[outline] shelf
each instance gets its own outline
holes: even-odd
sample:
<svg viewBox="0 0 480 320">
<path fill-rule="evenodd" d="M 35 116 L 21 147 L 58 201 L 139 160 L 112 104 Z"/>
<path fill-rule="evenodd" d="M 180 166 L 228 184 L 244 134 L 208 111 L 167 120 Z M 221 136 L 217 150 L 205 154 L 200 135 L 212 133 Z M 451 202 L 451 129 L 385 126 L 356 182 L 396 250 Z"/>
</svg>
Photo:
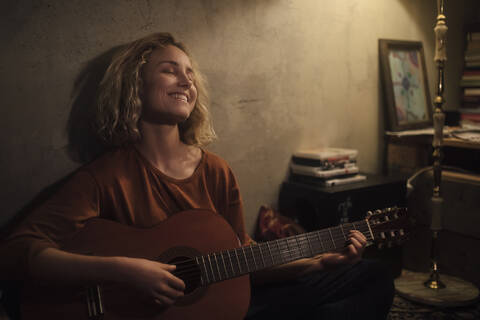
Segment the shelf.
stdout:
<svg viewBox="0 0 480 320">
<path fill-rule="evenodd" d="M 386 145 L 384 156 L 385 162 L 384 172 L 391 174 L 403 174 L 407 175 L 412 174 L 420 169 L 428 166 L 432 166 L 433 162 L 433 148 L 432 143 L 433 137 L 428 135 L 421 135 L 419 136 L 387 136 L 385 141 Z M 451 137 L 443 138 L 442 151 L 442 166 L 449 167 L 454 167 L 469 173 L 480 174 L 480 169 L 478 165 L 480 158 L 480 143 Z"/>
<path fill-rule="evenodd" d="M 473 149 L 480 150 L 480 143 L 454 138 L 446 138 L 442 141 L 444 142 L 444 146 L 468 149 Z"/>
<path fill-rule="evenodd" d="M 412 145 L 412 144 L 427 145 L 431 145 L 432 143 L 433 137 L 428 135 L 419 135 L 417 136 L 387 136 L 387 141 L 390 143 Z M 451 147 L 467 149 L 480 150 L 480 143 L 449 137 L 443 138 L 443 147 Z"/>
</svg>

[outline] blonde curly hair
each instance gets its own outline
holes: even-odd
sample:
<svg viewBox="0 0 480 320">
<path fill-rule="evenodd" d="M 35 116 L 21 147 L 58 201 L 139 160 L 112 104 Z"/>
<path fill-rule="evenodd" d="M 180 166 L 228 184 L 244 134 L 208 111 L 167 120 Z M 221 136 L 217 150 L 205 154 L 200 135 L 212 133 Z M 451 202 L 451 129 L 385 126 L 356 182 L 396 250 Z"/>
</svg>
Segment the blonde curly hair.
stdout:
<svg viewBox="0 0 480 320">
<path fill-rule="evenodd" d="M 178 47 L 190 58 L 195 77 L 194 84 L 197 90 L 197 100 L 193 110 L 188 119 L 179 124 L 180 139 L 185 143 L 191 145 L 204 146 L 216 138 L 211 121 L 208 105 L 208 95 L 206 89 L 206 82 L 185 46 L 181 43 L 176 41 L 170 33 L 155 33 L 132 42 L 122 47 L 113 58 L 99 86 L 96 105 L 95 131 L 107 147 L 114 147 L 136 142 L 141 139 L 141 133 L 138 127 L 138 123 L 142 112 L 142 102 L 139 95 L 143 86 L 141 74 L 143 65 L 147 63 L 149 57 L 153 50 L 171 45 Z"/>
</svg>

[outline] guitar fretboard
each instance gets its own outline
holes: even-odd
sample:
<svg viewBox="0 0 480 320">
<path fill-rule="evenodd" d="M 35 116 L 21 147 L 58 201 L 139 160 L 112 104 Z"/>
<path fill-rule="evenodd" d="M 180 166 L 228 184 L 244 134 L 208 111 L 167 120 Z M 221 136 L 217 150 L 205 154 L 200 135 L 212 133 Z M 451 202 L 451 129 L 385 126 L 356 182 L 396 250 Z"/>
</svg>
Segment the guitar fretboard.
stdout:
<svg viewBox="0 0 480 320">
<path fill-rule="evenodd" d="M 195 258 L 196 262 L 200 267 L 202 276 L 201 283 L 205 285 L 229 279 L 270 267 L 287 263 L 303 258 L 312 257 L 319 254 L 333 251 L 345 248 L 349 244 L 348 239 L 348 234 L 350 230 L 359 230 L 366 238 L 369 243 L 374 239 L 367 220 L 352 223 L 348 223 L 335 227 L 329 228 L 271 241 L 258 243 L 253 245 L 238 248 L 209 254 Z"/>
</svg>

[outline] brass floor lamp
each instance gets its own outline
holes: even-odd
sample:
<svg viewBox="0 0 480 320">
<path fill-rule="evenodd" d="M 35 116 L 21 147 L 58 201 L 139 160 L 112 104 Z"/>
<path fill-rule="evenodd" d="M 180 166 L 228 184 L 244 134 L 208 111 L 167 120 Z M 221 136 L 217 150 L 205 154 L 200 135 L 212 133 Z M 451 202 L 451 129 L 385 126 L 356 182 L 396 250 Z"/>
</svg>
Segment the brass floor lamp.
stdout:
<svg viewBox="0 0 480 320">
<path fill-rule="evenodd" d="M 431 273 L 423 273 L 404 271 L 401 276 L 394 281 L 397 293 L 406 299 L 430 305 L 449 307 L 468 305 L 477 300 L 480 292 L 476 286 L 459 278 L 446 275 L 440 275 L 438 264 L 438 238 L 442 228 L 442 219 L 443 199 L 441 195 L 441 182 L 442 174 L 441 161 L 443 138 L 443 130 L 445 118 L 442 108 L 444 101 L 443 95 L 444 89 L 444 70 L 446 59 L 446 34 L 448 29 L 446 23 L 446 17 L 444 13 L 444 0 L 437 0 L 438 14 L 435 28 L 436 46 L 434 59 L 438 72 L 438 79 L 434 107 L 433 120 L 434 126 L 433 149 L 433 175 L 434 181 L 432 201 L 432 217 L 430 227 L 432 236 L 431 249 Z"/>
</svg>

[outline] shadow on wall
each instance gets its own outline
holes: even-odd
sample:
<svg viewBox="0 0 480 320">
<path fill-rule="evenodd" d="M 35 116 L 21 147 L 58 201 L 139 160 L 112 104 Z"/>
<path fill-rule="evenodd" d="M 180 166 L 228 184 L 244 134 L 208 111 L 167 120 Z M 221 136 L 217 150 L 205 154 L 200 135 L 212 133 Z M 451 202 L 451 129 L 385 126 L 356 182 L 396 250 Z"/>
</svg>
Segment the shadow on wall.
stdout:
<svg viewBox="0 0 480 320">
<path fill-rule="evenodd" d="M 68 141 L 68 156 L 75 162 L 83 164 L 91 161 L 105 151 L 105 148 L 101 142 L 96 136 L 92 125 L 94 118 L 95 102 L 98 87 L 111 60 L 114 55 L 123 46 L 117 46 L 91 60 L 79 74 L 73 86 L 73 97 L 71 109 L 67 125 Z M 0 239 L 6 237 L 28 214 L 41 205 L 63 185 L 77 171 L 74 171 L 38 192 L 33 199 L 19 210 L 10 221 L 0 228 Z"/>
<path fill-rule="evenodd" d="M 96 135 L 93 126 L 95 115 L 95 104 L 98 87 L 113 57 L 117 51 L 124 46 L 117 46 L 91 60 L 78 76 L 74 84 L 72 106 L 67 125 L 68 141 L 69 139 L 68 153 L 69 157 L 75 162 L 83 164 L 92 160 L 102 153 L 105 149 L 102 143 Z"/>
<path fill-rule="evenodd" d="M 118 46 L 111 49 L 91 60 L 79 74 L 73 86 L 73 97 L 71 109 L 67 125 L 68 141 L 68 154 L 71 159 L 77 163 L 84 164 L 92 160 L 101 154 L 105 149 L 101 142 L 96 136 L 93 126 L 95 103 L 98 87 L 114 55 L 123 46 Z M 0 240 L 2 240 L 34 210 L 40 206 L 45 202 L 65 184 L 78 170 L 75 171 L 62 178 L 38 192 L 32 200 L 21 208 L 13 217 L 13 218 L 0 228 Z M 0 291 L 5 293 L 0 302 L 4 304 L 9 315 L 14 319 L 18 319 L 20 314 L 19 303 L 19 293 L 16 283 L 2 283 L 0 285 Z M 3 319 L 3 313 L 0 306 L 0 319 Z"/>
</svg>

